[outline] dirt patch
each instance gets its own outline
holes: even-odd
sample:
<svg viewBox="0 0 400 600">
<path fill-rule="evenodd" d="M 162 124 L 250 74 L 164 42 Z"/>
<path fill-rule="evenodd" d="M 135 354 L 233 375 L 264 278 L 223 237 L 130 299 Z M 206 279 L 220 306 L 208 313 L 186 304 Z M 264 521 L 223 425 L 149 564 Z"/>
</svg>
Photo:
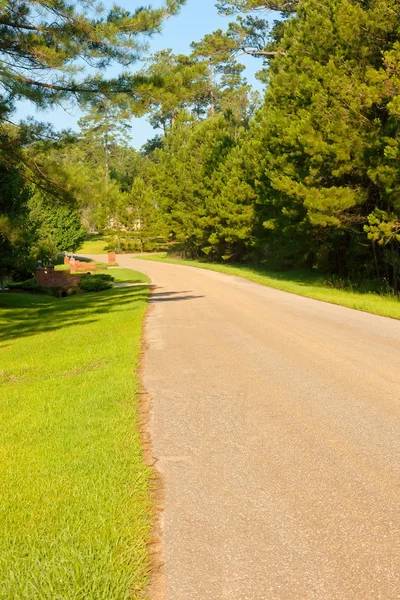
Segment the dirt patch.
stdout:
<svg viewBox="0 0 400 600">
<path fill-rule="evenodd" d="M 22 375 L 21 374 L 17 374 L 3 370 L 0 370 L 0 384 L 11 384 L 16 383 L 21 380 Z"/>
</svg>

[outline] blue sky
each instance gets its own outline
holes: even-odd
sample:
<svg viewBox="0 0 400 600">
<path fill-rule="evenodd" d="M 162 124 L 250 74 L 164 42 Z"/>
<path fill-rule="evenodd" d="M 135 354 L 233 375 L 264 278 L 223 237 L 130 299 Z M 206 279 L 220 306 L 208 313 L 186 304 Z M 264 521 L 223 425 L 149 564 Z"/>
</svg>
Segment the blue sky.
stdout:
<svg viewBox="0 0 400 600">
<path fill-rule="evenodd" d="M 162 34 L 151 38 L 151 52 L 171 47 L 175 53 L 190 53 L 190 42 L 200 40 L 204 35 L 220 28 L 225 29 L 230 18 L 219 16 L 215 5 L 216 0 L 187 0 L 186 4 L 177 17 L 170 18 L 164 25 Z M 32 116 L 38 120 L 50 122 L 58 129 L 70 128 L 77 130 L 77 121 L 81 115 L 80 110 L 73 106 L 60 107 L 44 112 L 38 112 L 32 104 L 25 102 L 18 105 L 16 117 L 21 119 Z M 157 134 L 147 122 L 147 118 L 133 119 L 132 138 L 133 145 L 138 148 L 148 139 Z M 247 66 L 246 77 L 251 84 L 257 85 L 254 75 L 261 65 L 260 61 L 251 57 L 245 57 L 240 59 Z M 145 4 L 145 2 L 124 0 L 117 0 L 116 3 L 132 10 L 138 6 Z M 162 0 L 152 1 L 154 7 L 162 5 Z M 131 66 L 132 70 L 140 69 L 141 64 Z M 104 5 L 110 6 L 114 3 L 107 0 Z"/>
</svg>

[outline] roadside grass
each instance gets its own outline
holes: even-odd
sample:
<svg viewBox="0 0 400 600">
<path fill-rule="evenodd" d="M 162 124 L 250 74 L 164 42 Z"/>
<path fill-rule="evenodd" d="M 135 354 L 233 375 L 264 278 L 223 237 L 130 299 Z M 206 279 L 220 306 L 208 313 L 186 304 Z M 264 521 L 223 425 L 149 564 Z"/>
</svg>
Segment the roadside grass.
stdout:
<svg viewBox="0 0 400 600">
<path fill-rule="evenodd" d="M 0 598 L 55 600 L 129 600 L 140 598 L 147 582 L 149 565 L 147 545 L 151 527 L 151 509 L 149 497 L 150 471 L 144 464 L 139 431 L 137 398 L 139 385 L 136 373 L 139 359 L 142 322 L 146 308 L 148 293 L 146 286 L 81 295 L 63 299 L 12 293 L 0 293 L 0 404 L 1 408 L 0 435 Z M 133 279 L 142 280 L 141 275 L 124 269 L 118 276 L 122 280 Z"/>
<path fill-rule="evenodd" d="M 98 234 L 91 234 L 84 243 L 82 247 L 79 251 L 79 254 L 85 255 L 86 254 L 96 255 L 103 254 L 107 252 L 106 247 L 108 242 L 102 235 Z"/>
<path fill-rule="evenodd" d="M 141 283 L 145 284 L 150 283 L 150 279 L 147 275 L 134 271 L 130 269 L 117 267 L 112 267 L 106 271 L 115 278 L 115 283 Z"/>
<path fill-rule="evenodd" d="M 97 273 L 107 273 L 113 276 L 115 280 L 115 283 L 141 283 L 145 284 L 150 282 L 150 278 L 146 275 L 129 269 L 117 267 L 109 267 L 104 263 L 97 263 L 102 267 L 95 272 Z M 61 271 L 69 271 L 69 265 L 60 265 L 56 267 L 56 270 Z M 82 273 L 72 273 L 72 275 L 82 275 Z"/>
<path fill-rule="evenodd" d="M 347 307 L 361 311 L 396 319 L 400 319 L 400 301 L 396 296 L 388 294 L 384 295 L 376 293 L 359 291 L 348 289 L 338 289 L 326 286 L 326 276 L 304 270 L 282 271 L 278 272 L 266 269 L 261 266 L 235 265 L 225 265 L 192 260 L 170 258 L 165 252 L 151 255 L 134 255 L 135 259 L 147 260 L 195 267 L 210 270 L 241 277 L 260 284 L 291 293 Z"/>
</svg>

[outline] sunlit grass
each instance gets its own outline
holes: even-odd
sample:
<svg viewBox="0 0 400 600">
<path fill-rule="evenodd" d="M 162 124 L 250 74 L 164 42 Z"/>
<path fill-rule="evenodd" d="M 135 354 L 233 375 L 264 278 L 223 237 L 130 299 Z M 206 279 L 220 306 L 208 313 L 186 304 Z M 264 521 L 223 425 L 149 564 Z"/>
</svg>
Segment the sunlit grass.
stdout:
<svg viewBox="0 0 400 600">
<path fill-rule="evenodd" d="M 258 266 L 246 266 L 226 265 L 197 261 L 169 258 L 165 252 L 152 255 L 137 255 L 133 257 L 145 260 L 150 260 L 190 266 L 238 276 L 260 284 L 295 294 L 316 299 L 322 301 L 352 308 L 358 310 L 396 319 L 400 319 L 400 300 L 393 295 L 381 295 L 374 293 L 363 293 L 346 289 L 338 289 L 326 286 L 325 277 L 319 274 L 303 270 L 275 272 Z"/>
<path fill-rule="evenodd" d="M 91 234 L 88 238 L 84 243 L 82 247 L 80 248 L 78 253 L 81 255 L 89 254 L 92 255 L 96 255 L 105 254 L 107 251 L 107 241 L 102 235 L 98 234 Z"/>
<path fill-rule="evenodd" d="M 147 288 L 137 287 L 61 299 L 23 294 L 0 294 L 0 411 L 0 599 L 77 600 L 126 600 L 139 597 L 147 582 L 148 564 L 147 544 L 150 530 L 149 469 L 144 465 L 139 434 L 137 408 L 138 378 L 136 374 L 139 358 L 142 321 L 146 308 Z M 141 275 L 122 269 L 117 278 L 142 280 Z"/>
<path fill-rule="evenodd" d="M 137 272 L 130 269 L 122 268 L 111 268 L 107 270 L 107 273 L 113 276 L 115 280 L 115 283 L 141 283 L 145 284 L 150 282 L 150 278 L 146 275 L 142 273 Z"/>
<path fill-rule="evenodd" d="M 146 275 L 129 269 L 117 267 L 108 267 L 105 263 L 102 267 L 100 263 L 96 263 L 100 265 L 100 268 L 95 271 L 97 273 L 106 273 L 111 275 L 115 279 L 115 283 L 150 283 L 150 278 Z M 58 265 L 55 270 L 62 271 L 69 271 L 69 265 Z M 78 272 L 79 273 L 72 273 L 72 275 L 78 276 L 83 274 Z"/>
</svg>

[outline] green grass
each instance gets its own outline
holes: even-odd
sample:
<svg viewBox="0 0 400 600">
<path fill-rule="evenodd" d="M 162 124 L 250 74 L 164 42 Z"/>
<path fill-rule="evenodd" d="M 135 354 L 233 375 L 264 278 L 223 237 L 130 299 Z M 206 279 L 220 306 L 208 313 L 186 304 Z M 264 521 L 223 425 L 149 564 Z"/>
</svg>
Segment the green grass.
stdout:
<svg viewBox="0 0 400 600">
<path fill-rule="evenodd" d="M 111 275 L 115 278 L 115 283 L 150 283 L 150 278 L 146 275 L 126 268 L 114 267 L 109 268 L 108 266 L 104 264 L 103 267 L 95 271 L 95 273 L 106 273 Z M 61 271 L 69 271 L 69 265 L 60 265 L 56 267 L 56 270 Z M 83 274 L 79 272 L 77 273 L 72 273 L 72 275 L 78 276 Z M 97 264 L 102 265 L 102 262 Z"/>
<path fill-rule="evenodd" d="M 145 284 L 151 281 L 149 277 L 145 274 L 139 273 L 130 269 L 122 268 L 112 268 L 107 270 L 107 273 L 113 276 L 115 280 L 115 283 L 141 283 Z"/>
<path fill-rule="evenodd" d="M 107 252 L 106 247 L 108 242 L 102 235 L 98 234 L 93 234 L 87 237 L 89 238 L 84 242 L 84 244 L 78 253 L 79 255 L 92 254 L 96 255 L 103 254 Z"/>
<path fill-rule="evenodd" d="M 190 266 L 238 276 L 260 284 L 295 294 L 316 299 L 322 301 L 335 304 L 378 315 L 396 319 L 400 319 L 400 302 L 398 298 L 392 295 L 381 295 L 376 293 L 355 291 L 350 289 L 338 289 L 329 287 L 325 284 L 326 276 L 303 270 L 277 272 L 256 266 L 246 266 L 226 265 L 197 261 L 169 258 L 165 252 L 152 255 L 134 255 L 134 258 Z"/>
<path fill-rule="evenodd" d="M 61 299 L 12 293 L 0 293 L 0 401 L 1 409 L 0 432 L 0 599 L 77 600 L 126 600 L 139 597 L 146 584 L 149 566 L 147 546 L 151 525 L 149 491 L 150 473 L 143 460 L 139 431 L 137 410 L 138 378 L 136 374 L 139 358 L 142 323 L 147 301 L 147 288 L 136 287 Z M 122 280 L 143 278 L 138 274 L 121 270 L 118 276 Z"/>
</svg>

